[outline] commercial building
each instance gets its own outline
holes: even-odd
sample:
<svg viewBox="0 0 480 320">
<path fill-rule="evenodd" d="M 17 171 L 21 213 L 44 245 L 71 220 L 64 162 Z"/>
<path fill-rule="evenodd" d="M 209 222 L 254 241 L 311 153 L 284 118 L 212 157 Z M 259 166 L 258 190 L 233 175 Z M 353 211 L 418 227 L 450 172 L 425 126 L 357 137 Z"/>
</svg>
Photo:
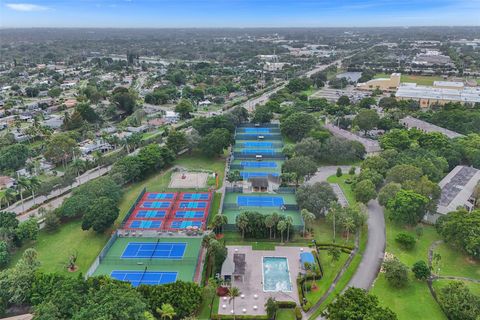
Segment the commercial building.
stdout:
<svg viewBox="0 0 480 320">
<path fill-rule="evenodd" d="M 457 166 L 445 177 L 439 182 L 439 186 L 441 189 L 441 195 L 437 207 L 436 214 L 427 214 L 423 219 L 434 224 L 437 219 L 441 216 L 458 209 L 459 208 L 464 208 L 469 211 L 473 211 L 475 199 L 472 196 L 476 187 L 480 181 L 480 170 L 466 166 Z"/>
<path fill-rule="evenodd" d="M 400 120 L 400 123 L 406 127 L 406 128 L 410 129 L 414 128 L 422 131 L 428 133 L 434 132 L 438 132 L 443 134 L 449 138 L 453 138 L 465 136 L 463 135 L 458 133 L 441 127 L 435 125 L 419 119 L 409 116 L 406 117 Z"/>
<path fill-rule="evenodd" d="M 400 86 L 401 74 L 399 73 L 392 73 L 389 78 L 379 78 L 370 80 L 364 83 L 361 83 L 357 84 L 356 88 L 360 90 L 372 90 L 379 89 L 383 91 L 394 91 Z"/>
<path fill-rule="evenodd" d="M 480 88 L 474 87 L 458 87 L 452 90 L 452 86 L 456 83 L 440 82 L 441 87 L 420 86 L 414 83 L 406 83 L 399 87 L 395 95 L 398 100 L 414 100 L 419 102 L 422 108 L 427 108 L 433 105 L 443 105 L 450 102 L 459 102 L 463 104 L 468 103 L 474 104 L 475 103 L 480 103 Z"/>
</svg>

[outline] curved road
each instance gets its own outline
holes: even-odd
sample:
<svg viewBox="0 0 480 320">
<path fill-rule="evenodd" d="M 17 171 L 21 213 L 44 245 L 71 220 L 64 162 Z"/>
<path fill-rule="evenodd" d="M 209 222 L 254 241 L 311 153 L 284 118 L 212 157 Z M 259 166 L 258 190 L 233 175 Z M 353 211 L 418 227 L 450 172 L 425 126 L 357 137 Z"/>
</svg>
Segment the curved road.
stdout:
<svg viewBox="0 0 480 320">
<path fill-rule="evenodd" d="M 355 287 L 369 290 L 377 276 L 383 261 L 386 246 L 385 223 L 383 209 L 380 205 L 377 200 L 371 200 L 368 204 L 368 218 L 367 222 L 368 228 L 368 238 L 365 250 L 362 256 L 362 259 L 354 275 L 346 287 Z M 315 175 L 310 178 L 306 183 L 310 184 L 318 182 L 326 182 L 327 178 L 335 174 L 338 167 L 344 172 L 348 172 L 351 166 L 325 166 L 319 168 Z M 316 311 L 314 306 L 304 317 L 308 318 Z M 322 316 L 318 319 L 324 319 Z"/>
</svg>

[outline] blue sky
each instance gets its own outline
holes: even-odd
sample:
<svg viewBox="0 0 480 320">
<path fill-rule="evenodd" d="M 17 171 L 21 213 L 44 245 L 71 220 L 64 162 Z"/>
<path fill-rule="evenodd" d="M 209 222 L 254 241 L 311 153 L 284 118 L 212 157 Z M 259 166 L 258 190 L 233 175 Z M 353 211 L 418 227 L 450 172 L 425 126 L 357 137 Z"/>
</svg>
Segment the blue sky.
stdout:
<svg viewBox="0 0 480 320">
<path fill-rule="evenodd" d="M 480 25 L 480 0 L 357 0 L 185 0 L 0 0 L 0 28 L 11 27 L 328 27 L 343 26 L 347 27 L 362 26 Z"/>
</svg>

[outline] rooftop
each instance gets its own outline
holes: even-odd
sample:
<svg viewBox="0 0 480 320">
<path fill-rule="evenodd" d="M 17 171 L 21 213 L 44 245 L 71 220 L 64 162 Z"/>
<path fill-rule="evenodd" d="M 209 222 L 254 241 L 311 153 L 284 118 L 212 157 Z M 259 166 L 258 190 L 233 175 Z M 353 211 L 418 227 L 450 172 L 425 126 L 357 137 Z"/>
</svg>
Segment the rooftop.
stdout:
<svg viewBox="0 0 480 320">
<path fill-rule="evenodd" d="M 441 195 L 438 203 L 437 212 L 441 214 L 446 214 L 449 212 L 454 211 L 459 207 L 467 205 L 476 185 L 480 182 L 480 170 L 471 167 L 463 166 L 457 166 L 443 179 L 440 181 L 439 185 L 441 189 Z"/>
<path fill-rule="evenodd" d="M 419 119 L 409 116 L 406 117 L 400 120 L 400 124 L 401 123 L 408 128 L 414 128 L 419 129 L 428 133 L 433 132 L 438 132 L 443 134 L 449 138 L 451 138 L 462 137 L 463 135 L 453 131 L 440 127 Z"/>
<path fill-rule="evenodd" d="M 423 99 L 443 100 L 474 103 L 479 102 L 480 104 L 480 88 L 470 87 L 465 87 L 461 90 L 457 89 L 452 89 L 432 87 L 425 86 L 411 85 L 406 86 L 402 85 L 398 89 L 396 93 L 396 97 L 404 98 Z"/>
</svg>

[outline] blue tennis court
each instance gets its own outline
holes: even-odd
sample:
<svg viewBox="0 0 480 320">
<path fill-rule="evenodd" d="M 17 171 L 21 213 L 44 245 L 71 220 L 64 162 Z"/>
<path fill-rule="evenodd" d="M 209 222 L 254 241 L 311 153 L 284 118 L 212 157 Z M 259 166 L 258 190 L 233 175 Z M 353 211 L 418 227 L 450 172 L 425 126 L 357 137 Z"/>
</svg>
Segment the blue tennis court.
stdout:
<svg viewBox="0 0 480 320">
<path fill-rule="evenodd" d="M 138 271 L 120 271 L 112 271 L 110 275 L 113 279 L 131 283 L 134 288 L 141 284 L 150 285 L 160 285 L 175 282 L 177 277 L 177 272 L 170 272 Z"/>
<path fill-rule="evenodd" d="M 152 200 L 172 199 L 174 198 L 174 193 L 151 193 L 147 195 L 147 199 Z"/>
<path fill-rule="evenodd" d="M 274 176 L 278 176 L 278 173 L 257 172 L 240 172 L 240 176 L 241 175 L 243 179 L 253 178 L 262 177 L 268 177 L 269 175 Z"/>
<path fill-rule="evenodd" d="M 134 229 L 138 228 L 139 229 L 157 229 L 161 227 L 162 220 L 133 220 L 130 225 L 130 228 Z"/>
<path fill-rule="evenodd" d="M 188 227 L 196 227 L 201 228 L 202 226 L 202 221 L 173 221 L 171 224 L 170 228 L 175 229 L 184 229 Z"/>
<path fill-rule="evenodd" d="M 137 210 L 136 217 L 139 218 L 161 218 L 165 217 L 166 211 L 160 210 L 139 210 L 138 212 Z"/>
<path fill-rule="evenodd" d="M 204 211 L 176 211 L 175 216 L 175 218 L 204 218 L 205 214 Z"/>
<path fill-rule="evenodd" d="M 262 142 L 251 141 L 247 142 L 244 142 L 243 145 L 245 147 L 273 147 L 273 143 L 271 142 Z"/>
<path fill-rule="evenodd" d="M 244 167 L 264 168 L 276 168 L 277 166 L 278 165 L 274 162 L 264 161 L 242 161 L 241 164 Z"/>
<path fill-rule="evenodd" d="M 209 200 L 209 196 L 211 196 L 207 193 L 186 193 L 182 195 L 182 200 Z"/>
<path fill-rule="evenodd" d="M 242 152 L 244 154 L 269 154 L 271 155 L 275 153 L 275 150 L 269 149 L 242 149 L 241 153 Z"/>
<path fill-rule="evenodd" d="M 179 202 L 179 208 L 206 208 L 207 206 L 207 202 Z"/>
<path fill-rule="evenodd" d="M 270 132 L 270 128 L 243 128 L 244 132 L 247 133 L 268 133 Z"/>
<path fill-rule="evenodd" d="M 143 208 L 166 208 L 170 207 L 171 203 L 172 202 L 164 201 L 146 201 L 142 203 L 141 203 L 140 207 Z"/>
<path fill-rule="evenodd" d="M 186 248 L 186 243 L 161 243 L 163 242 L 156 243 L 148 242 L 144 243 L 140 242 L 130 242 L 125 249 L 121 257 L 122 258 L 145 258 L 168 259 L 177 260 L 182 259 Z"/>
<path fill-rule="evenodd" d="M 237 200 L 237 204 L 240 206 L 245 206 L 268 207 L 278 207 L 283 205 L 284 204 L 283 197 L 273 196 L 268 197 L 260 196 L 238 196 Z"/>
</svg>

